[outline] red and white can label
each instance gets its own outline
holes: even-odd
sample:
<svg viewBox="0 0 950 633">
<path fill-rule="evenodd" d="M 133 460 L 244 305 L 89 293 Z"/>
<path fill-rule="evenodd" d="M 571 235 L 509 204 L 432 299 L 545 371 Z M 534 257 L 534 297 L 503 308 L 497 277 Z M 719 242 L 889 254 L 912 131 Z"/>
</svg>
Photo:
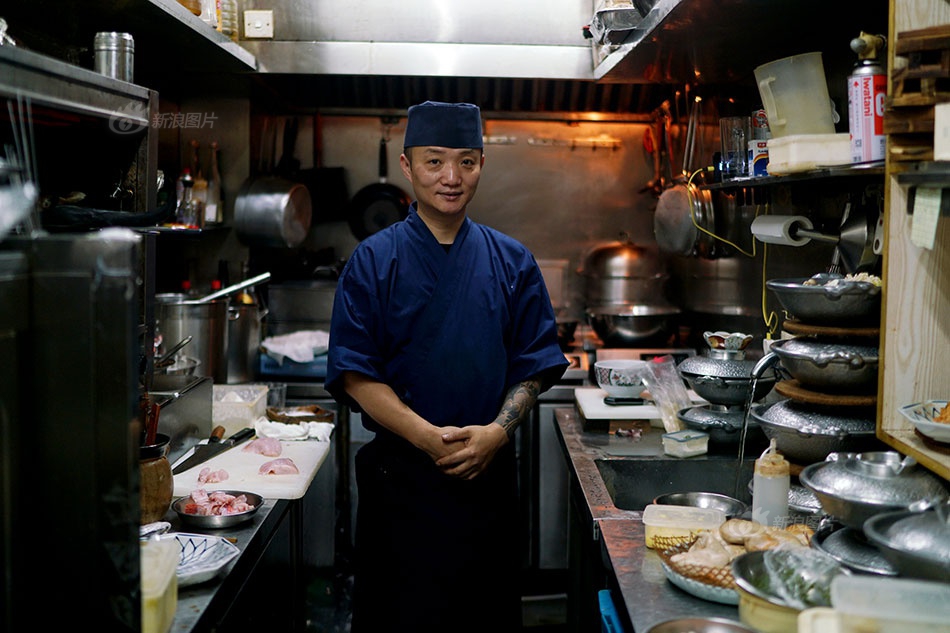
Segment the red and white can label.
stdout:
<svg viewBox="0 0 950 633">
<path fill-rule="evenodd" d="M 883 131 L 884 104 L 886 93 L 886 75 L 878 74 L 856 74 L 849 77 L 849 117 L 852 163 L 884 160 L 885 156 L 886 136 Z"/>
</svg>

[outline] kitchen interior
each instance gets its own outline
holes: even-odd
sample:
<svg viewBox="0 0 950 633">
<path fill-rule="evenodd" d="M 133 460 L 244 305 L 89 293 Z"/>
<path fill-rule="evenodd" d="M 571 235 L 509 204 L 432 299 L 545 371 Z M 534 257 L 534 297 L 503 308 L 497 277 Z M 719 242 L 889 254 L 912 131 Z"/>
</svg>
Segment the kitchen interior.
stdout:
<svg viewBox="0 0 950 633">
<path fill-rule="evenodd" d="M 84 582 L 57 591 L 57 623 L 85 620 L 113 631 L 344 631 L 356 502 L 353 456 L 373 436 L 323 389 L 327 351 L 282 348 L 289 335 L 326 332 L 338 273 L 361 240 L 405 216 L 411 193 L 399 167 L 407 107 L 427 99 L 476 103 L 482 109 L 486 161 L 470 217 L 516 238 L 531 249 L 544 274 L 570 367 L 517 434 L 523 515 L 525 631 L 848 631 L 843 614 L 871 619 L 877 630 L 943 629 L 947 619 L 919 620 L 907 604 L 950 604 L 949 440 L 933 420 L 950 387 L 944 364 L 950 345 L 947 214 L 939 195 L 950 179 L 941 138 L 950 4 L 936 0 L 819 2 L 670 0 L 443 3 L 362 1 L 230 0 L 212 11 L 174 0 L 14 1 L 0 10 L 0 269 L 2 376 L 0 394 L 3 588 L 0 603 L 4 630 L 18 630 L 48 610 L 49 579 L 35 570 L 38 560 L 65 560 Z M 755 465 L 773 441 L 785 459 L 788 518 L 814 529 L 808 550 L 833 559 L 837 601 L 804 607 L 744 589 L 745 568 L 731 567 L 724 584 L 679 573 L 660 545 L 646 546 L 648 512 L 663 494 L 691 492 L 730 497 L 752 512 Z M 155 468 L 171 470 L 200 449 L 228 410 L 225 439 L 253 423 L 279 384 L 287 391 L 267 420 L 280 423 L 283 410 L 309 414 L 320 439 L 282 442 L 308 470 L 300 485 L 247 488 L 262 497 L 252 518 L 234 526 L 194 523 L 170 505 L 194 487 L 179 475 L 151 508 Z M 759 75 L 764 64 L 816 52 L 833 112 L 823 135 L 782 133 L 783 120 L 769 116 L 770 139 L 757 113 L 770 110 Z M 861 65 L 852 40 L 886 42 L 877 59 L 878 137 L 888 142 L 873 159 L 852 157 L 849 83 Z M 157 524 L 166 545 L 177 531 L 236 552 L 208 578 L 183 577 L 176 557 L 154 601 L 145 581 L 158 567 L 140 528 Z M 674 367 L 674 381 L 646 385 L 653 403 L 610 398 L 610 379 L 596 365 L 641 360 Z M 739 117 L 747 140 L 766 144 L 773 171 L 742 154 L 749 173 L 730 173 L 722 121 Z M 802 280 L 829 273 L 878 277 L 881 285 L 803 286 Z M 900 515 L 916 555 L 894 545 L 881 521 Z M 811 289 L 832 299 L 833 317 L 806 318 Z M 676 431 L 707 443 L 686 457 L 667 447 Z M 907 597 L 889 610 L 847 594 Z M 179 201 L 204 195 L 198 216 L 181 216 Z M 862 288 L 863 312 L 847 312 L 848 288 Z M 829 385 L 842 365 L 860 382 Z M 805 83 L 798 96 L 813 104 L 816 84 Z M 844 482 L 866 495 L 847 501 Z"/>
</svg>

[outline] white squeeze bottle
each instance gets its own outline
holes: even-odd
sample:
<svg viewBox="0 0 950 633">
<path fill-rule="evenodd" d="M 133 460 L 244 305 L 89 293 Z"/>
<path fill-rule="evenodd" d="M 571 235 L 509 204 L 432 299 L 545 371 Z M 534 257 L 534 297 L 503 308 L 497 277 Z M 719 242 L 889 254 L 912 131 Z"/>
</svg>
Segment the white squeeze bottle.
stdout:
<svg viewBox="0 0 950 633">
<path fill-rule="evenodd" d="M 752 519 L 764 525 L 778 527 L 785 527 L 788 513 L 788 496 L 790 484 L 790 469 L 788 461 L 777 451 L 775 439 L 771 439 L 769 446 L 755 462 L 754 468 L 753 489 Z"/>
</svg>

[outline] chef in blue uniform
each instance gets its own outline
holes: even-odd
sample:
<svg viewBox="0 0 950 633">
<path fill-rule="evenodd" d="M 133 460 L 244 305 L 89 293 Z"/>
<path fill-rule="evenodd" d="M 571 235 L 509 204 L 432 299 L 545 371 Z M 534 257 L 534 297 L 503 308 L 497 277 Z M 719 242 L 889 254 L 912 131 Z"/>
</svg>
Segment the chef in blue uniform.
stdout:
<svg viewBox="0 0 950 633">
<path fill-rule="evenodd" d="M 472 104 L 427 102 L 409 108 L 401 167 L 416 197 L 407 218 L 372 235 L 359 244 L 340 276 L 332 314 L 326 387 L 337 400 L 362 413 L 363 424 L 376 435 L 356 455 L 358 505 L 355 529 L 355 564 L 352 629 L 354 633 L 520 631 L 520 593 L 518 583 L 524 541 L 517 500 L 517 477 L 513 442 L 514 430 L 527 419 L 538 396 L 561 377 L 568 364 L 558 345 L 555 315 L 538 266 L 530 251 L 514 239 L 468 218 L 466 210 L 476 191 L 484 161 L 480 110 Z"/>
</svg>

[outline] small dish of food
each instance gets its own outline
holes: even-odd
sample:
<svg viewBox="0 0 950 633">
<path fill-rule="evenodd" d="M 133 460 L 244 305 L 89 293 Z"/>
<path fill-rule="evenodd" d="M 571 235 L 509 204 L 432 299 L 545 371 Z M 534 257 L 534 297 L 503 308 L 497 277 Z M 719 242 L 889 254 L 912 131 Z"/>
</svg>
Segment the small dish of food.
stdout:
<svg viewBox="0 0 950 633">
<path fill-rule="evenodd" d="M 928 400 L 923 402 L 903 406 L 899 410 L 901 414 L 911 422 L 920 433 L 931 439 L 939 442 L 950 443 L 950 408 L 947 400 Z"/>
<path fill-rule="evenodd" d="M 178 498 L 172 503 L 172 507 L 177 513 L 183 524 L 203 529 L 216 529 L 233 526 L 251 519 L 263 503 L 263 498 L 258 494 L 244 491 L 224 490 L 207 491 L 199 489 L 186 496 Z"/>
</svg>

